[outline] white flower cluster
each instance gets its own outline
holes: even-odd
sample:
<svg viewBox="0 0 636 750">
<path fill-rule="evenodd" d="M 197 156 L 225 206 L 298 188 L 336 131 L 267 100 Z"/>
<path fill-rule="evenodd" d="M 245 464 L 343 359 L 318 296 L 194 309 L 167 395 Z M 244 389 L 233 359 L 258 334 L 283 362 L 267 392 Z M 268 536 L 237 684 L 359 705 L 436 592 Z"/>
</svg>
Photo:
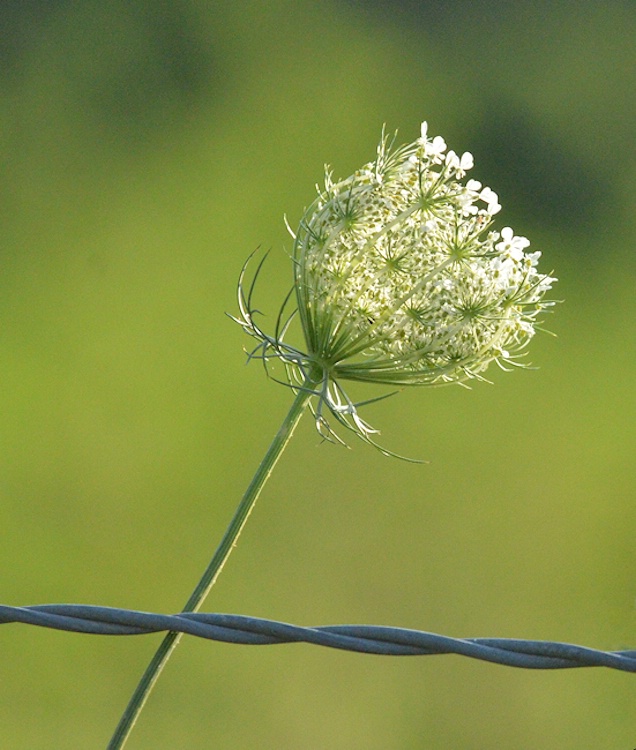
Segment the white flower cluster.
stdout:
<svg viewBox="0 0 636 750">
<path fill-rule="evenodd" d="M 335 183 L 327 171 L 325 187 L 305 213 L 294 236 L 294 289 L 283 303 L 273 336 L 262 331 L 251 301 L 263 259 L 248 290 L 243 287 L 246 266 L 241 274 L 238 297 L 240 317 L 234 319 L 259 343 L 249 356 L 265 362 L 282 360 L 291 387 L 315 398 L 311 405 L 319 432 L 327 439 L 342 442 L 330 426 L 324 409 L 341 425 L 389 455 L 395 455 L 377 445 L 371 437 L 376 431 L 360 418 L 358 408 L 340 384 L 344 379 L 394 385 L 432 385 L 462 382 L 479 376 L 493 360 L 507 369 L 534 334 L 539 313 L 554 303 L 542 299 L 556 279 L 536 271 L 540 252 L 526 252 L 530 242 L 507 226 L 499 232 L 492 229 L 493 216 L 501 210 L 497 194 L 474 179 L 462 181 L 473 164 L 473 156 L 449 151 L 442 137 L 429 138 L 425 122 L 419 140 L 398 149 L 383 135 L 375 160 L 344 180 Z M 304 351 L 284 340 L 297 314 L 305 340 Z M 295 291 L 297 310 L 287 315 L 285 306 Z"/>
<path fill-rule="evenodd" d="M 497 194 L 474 179 L 461 182 L 473 164 L 472 154 L 448 151 L 443 137 L 428 138 L 426 122 L 417 141 L 397 149 L 383 136 L 375 160 L 344 180 L 335 183 L 327 171 L 324 189 L 305 213 L 295 238 L 295 282 L 299 313 L 315 378 L 320 370 L 326 378 L 401 384 L 434 384 L 463 381 L 476 376 L 492 362 L 510 363 L 534 334 L 537 315 L 551 303 L 542 301 L 555 279 L 536 271 L 540 252 L 526 253 L 529 241 L 506 226 L 501 232 L 491 230 L 492 218 L 500 209 Z"/>
</svg>

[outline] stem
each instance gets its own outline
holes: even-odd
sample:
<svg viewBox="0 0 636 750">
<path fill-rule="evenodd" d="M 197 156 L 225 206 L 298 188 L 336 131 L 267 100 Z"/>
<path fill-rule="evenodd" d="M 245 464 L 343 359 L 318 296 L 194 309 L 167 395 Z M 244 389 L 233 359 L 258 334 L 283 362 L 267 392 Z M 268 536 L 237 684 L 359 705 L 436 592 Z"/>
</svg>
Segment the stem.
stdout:
<svg viewBox="0 0 636 750">
<path fill-rule="evenodd" d="M 182 612 L 194 612 L 198 610 L 216 581 L 238 538 L 253 508 L 260 493 L 292 435 L 311 396 L 313 383 L 308 380 L 297 392 L 295 399 L 288 413 L 257 470 L 240 503 L 212 559 L 199 582 L 183 608 Z M 106 750 L 122 750 L 141 711 L 162 670 L 181 638 L 182 633 L 168 632 L 148 666 L 133 694 L 108 745 Z"/>
</svg>

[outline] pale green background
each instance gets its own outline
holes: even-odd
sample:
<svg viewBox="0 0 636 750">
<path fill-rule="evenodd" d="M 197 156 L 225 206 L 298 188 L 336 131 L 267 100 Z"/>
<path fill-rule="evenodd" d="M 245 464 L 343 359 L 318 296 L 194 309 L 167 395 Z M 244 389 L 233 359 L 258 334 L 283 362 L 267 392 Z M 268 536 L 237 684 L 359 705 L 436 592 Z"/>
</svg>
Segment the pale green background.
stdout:
<svg viewBox="0 0 636 750">
<path fill-rule="evenodd" d="M 291 395 L 244 361 L 245 336 L 223 313 L 235 311 L 235 284 L 242 262 L 256 246 L 272 249 L 258 300 L 271 319 L 292 278 L 283 213 L 295 224 L 328 160 L 342 177 L 372 157 L 383 122 L 411 141 L 423 118 L 457 150 L 474 152 L 477 176 L 501 194 L 502 218 L 543 252 L 542 269 L 561 278 L 554 295 L 565 300 L 546 323 L 559 337 L 537 336 L 529 353 L 538 370 L 491 374 L 495 385 L 405 392 L 366 411 L 387 447 L 431 461 L 422 467 L 387 459 L 358 443 L 349 451 L 320 443 L 309 421 L 301 425 L 205 608 L 312 624 L 369 622 L 425 629 L 457 636 L 501 636 L 564 640 L 605 649 L 636 648 L 635 371 L 634 149 L 636 12 L 633 2 L 443 3 L 292 2 L 15 2 L 0 9 L 1 169 L 0 181 L 0 602 L 11 604 L 82 602 L 167 612 L 178 611 L 206 564 L 250 477 L 288 407 Z M 128 746 L 132 750 L 189 747 L 358 750 L 426 749 L 631 750 L 636 744 L 636 675 L 600 670 L 525 672 L 455 657 L 395 659 L 350 654 L 301 645 L 258 649 L 187 639 L 171 661 Z M 103 748 L 159 637 L 99 638 L 6 624 L 0 628 L 0 747 L 4 749 Z"/>
</svg>

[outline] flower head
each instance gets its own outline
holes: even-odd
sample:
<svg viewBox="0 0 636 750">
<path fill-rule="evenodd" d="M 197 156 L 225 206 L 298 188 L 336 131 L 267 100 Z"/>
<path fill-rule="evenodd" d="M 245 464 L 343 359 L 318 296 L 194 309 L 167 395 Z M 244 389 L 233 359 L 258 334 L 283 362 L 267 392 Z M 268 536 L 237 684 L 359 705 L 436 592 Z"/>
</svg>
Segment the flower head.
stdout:
<svg viewBox="0 0 636 750">
<path fill-rule="evenodd" d="M 240 289 L 241 325 L 261 342 L 252 355 L 283 360 L 292 386 L 312 389 L 317 397 L 315 412 L 318 428 L 328 437 L 335 436 L 324 417 L 325 405 L 337 420 L 368 441 L 374 431 L 359 417 L 357 408 L 339 384 L 346 379 L 393 385 L 436 385 L 477 379 L 493 360 L 503 367 L 518 363 L 516 358 L 534 334 L 539 313 L 552 304 L 542 299 L 556 279 L 536 271 L 539 252 L 526 253 L 529 241 L 508 227 L 496 232 L 492 227 L 493 217 L 501 208 L 496 193 L 476 180 L 462 180 L 473 165 L 472 154 L 448 151 L 443 137 L 429 138 L 425 122 L 419 140 L 398 148 L 384 133 L 375 159 L 344 180 L 335 182 L 327 169 L 324 188 L 305 212 L 294 235 L 294 286 L 297 309 L 305 340 L 305 352 L 282 342 L 291 321 L 281 312 L 275 336 L 267 336 L 254 322 L 249 298 Z"/>
</svg>

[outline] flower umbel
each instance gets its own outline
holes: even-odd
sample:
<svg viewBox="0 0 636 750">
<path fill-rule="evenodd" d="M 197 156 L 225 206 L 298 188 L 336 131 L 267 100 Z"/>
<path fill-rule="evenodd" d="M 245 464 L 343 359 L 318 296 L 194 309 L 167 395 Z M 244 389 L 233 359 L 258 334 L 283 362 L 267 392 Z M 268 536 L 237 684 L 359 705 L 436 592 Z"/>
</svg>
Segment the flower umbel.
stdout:
<svg viewBox="0 0 636 750">
<path fill-rule="evenodd" d="M 475 180 L 462 181 L 473 164 L 472 154 L 448 151 L 443 137 L 429 138 L 423 122 L 420 139 L 399 148 L 383 133 L 375 159 L 347 178 L 336 182 L 327 169 L 324 188 L 305 212 L 294 236 L 294 288 L 283 304 L 273 337 L 264 333 L 255 321 L 252 300 L 254 282 L 246 295 L 243 287 L 244 269 L 239 286 L 240 325 L 260 342 L 251 355 L 267 362 L 275 357 L 285 364 L 289 384 L 296 389 L 308 389 L 317 397 L 313 409 L 318 429 L 325 437 L 338 440 L 325 418 L 325 406 L 337 421 L 371 443 L 375 431 L 359 417 L 358 406 L 344 392 L 340 381 L 363 381 L 393 386 L 462 383 L 478 377 L 494 361 L 504 368 L 515 363 L 534 334 L 539 314 L 554 303 L 542 300 L 556 279 L 536 271 L 540 252 L 526 252 L 530 242 L 505 226 L 500 232 L 492 229 L 493 216 L 501 209 L 496 193 Z M 305 338 L 305 352 L 283 341 L 296 313 Z M 284 312 L 294 292 L 297 306 L 291 315 Z"/>
</svg>

